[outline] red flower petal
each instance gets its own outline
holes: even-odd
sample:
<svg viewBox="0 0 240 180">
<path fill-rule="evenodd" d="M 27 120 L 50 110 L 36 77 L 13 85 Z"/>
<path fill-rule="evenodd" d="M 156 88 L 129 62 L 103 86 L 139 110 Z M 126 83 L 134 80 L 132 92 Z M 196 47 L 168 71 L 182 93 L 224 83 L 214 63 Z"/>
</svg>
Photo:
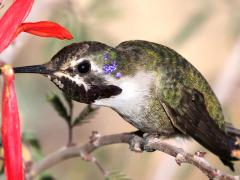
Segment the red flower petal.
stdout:
<svg viewBox="0 0 240 180">
<path fill-rule="evenodd" d="M 3 93 L 2 100 L 2 137 L 4 152 L 4 158 L 5 172 L 8 180 L 23 180 L 24 178 L 22 160 L 22 150 L 20 130 L 20 125 L 19 118 L 17 101 L 15 92 L 14 83 L 14 75 L 12 67 L 10 65 L 6 65 L 2 67 L 2 73 L 4 81 Z"/>
<path fill-rule="evenodd" d="M 69 40 L 73 38 L 71 34 L 63 27 L 56 23 L 47 21 L 40 21 L 40 22 L 22 23 L 19 27 L 16 33 L 17 36 L 20 32 L 25 32 L 39 36 L 46 37 L 52 37 L 60 39 L 67 39 Z"/>
<path fill-rule="evenodd" d="M 15 37 L 15 33 L 20 24 L 24 21 L 28 14 L 31 9 L 34 0 L 15 0 L 14 2 L 6 12 L 0 20 L 0 53 L 13 41 Z"/>
</svg>

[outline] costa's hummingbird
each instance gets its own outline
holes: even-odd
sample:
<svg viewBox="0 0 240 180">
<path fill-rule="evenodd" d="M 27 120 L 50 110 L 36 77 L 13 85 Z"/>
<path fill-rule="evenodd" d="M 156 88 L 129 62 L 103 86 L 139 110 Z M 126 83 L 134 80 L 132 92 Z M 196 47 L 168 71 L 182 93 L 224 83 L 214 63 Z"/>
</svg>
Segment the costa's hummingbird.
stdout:
<svg viewBox="0 0 240 180">
<path fill-rule="evenodd" d="M 142 132 L 152 134 L 157 134 L 167 138 L 176 136 L 191 137 L 220 158 L 224 164 L 234 170 L 232 161 L 239 159 L 240 141 L 239 143 L 240 131 L 225 123 L 221 106 L 213 91 L 205 79 L 196 68 L 191 65 L 186 59 L 173 50 L 165 46 L 150 42 L 137 40 L 123 42 L 114 48 L 102 43 L 90 41 L 87 42 L 75 43 L 65 47 L 54 56 L 50 62 L 42 65 L 19 67 L 14 68 L 15 73 L 38 73 L 47 77 L 61 90 L 73 100 L 83 103 L 91 103 L 96 105 L 109 107 L 116 111 L 121 117 L 134 126 Z"/>
</svg>

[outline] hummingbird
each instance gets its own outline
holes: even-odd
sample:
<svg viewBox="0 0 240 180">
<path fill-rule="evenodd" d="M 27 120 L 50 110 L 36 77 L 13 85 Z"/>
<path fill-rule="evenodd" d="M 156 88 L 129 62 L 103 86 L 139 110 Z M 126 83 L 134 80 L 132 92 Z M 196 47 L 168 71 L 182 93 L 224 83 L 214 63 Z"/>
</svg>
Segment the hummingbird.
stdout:
<svg viewBox="0 0 240 180">
<path fill-rule="evenodd" d="M 122 118 L 135 127 L 141 132 L 151 134 L 156 134 L 161 137 L 165 138 L 184 137 L 191 137 L 207 149 L 219 157 L 224 164 L 234 171 L 233 161 L 240 160 L 240 130 L 233 127 L 225 121 L 221 106 L 217 98 L 212 89 L 206 80 L 196 68 L 182 56 L 172 49 L 166 46 L 151 42 L 140 40 L 124 41 L 115 47 L 110 46 L 100 42 L 88 41 L 78 43 L 74 43 L 65 47 L 52 57 L 51 61 L 41 65 L 18 67 L 14 68 L 15 73 L 34 73 L 41 74 L 50 80 L 62 91 L 70 98 L 81 103 L 91 104 L 108 107 L 117 112 Z"/>
</svg>

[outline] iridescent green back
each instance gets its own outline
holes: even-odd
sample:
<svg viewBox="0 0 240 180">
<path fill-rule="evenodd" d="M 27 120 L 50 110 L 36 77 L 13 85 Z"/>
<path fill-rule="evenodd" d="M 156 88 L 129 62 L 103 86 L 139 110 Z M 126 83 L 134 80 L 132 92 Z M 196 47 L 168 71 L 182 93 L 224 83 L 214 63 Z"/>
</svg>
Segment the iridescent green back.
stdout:
<svg viewBox="0 0 240 180">
<path fill-rule="evenodd" d="M 141 41 L 127 41 L 122 43 L 115 48 L 120 51 L 123 59 L 119 64 L 124 74 L 133 74 L 144 67 L 145 70 L 153 72 L 156 77 L 156 86 L 153 90 L 156 96 L 168 103 L 171 107 L 176 108 L 180 108 L 181 88 L 184 87 L 195 89 L 203 94 L 205 100 L 205 104 L 210 115 L 216 122 L 220 126 L 218 127 L 224 128 L 224 118 L 220 104 L 214 93 L 206 80 L 197 69 L 190 64 L 186 59 L 173 50 L 165 46 L 145 41 Z"/>
</svg>

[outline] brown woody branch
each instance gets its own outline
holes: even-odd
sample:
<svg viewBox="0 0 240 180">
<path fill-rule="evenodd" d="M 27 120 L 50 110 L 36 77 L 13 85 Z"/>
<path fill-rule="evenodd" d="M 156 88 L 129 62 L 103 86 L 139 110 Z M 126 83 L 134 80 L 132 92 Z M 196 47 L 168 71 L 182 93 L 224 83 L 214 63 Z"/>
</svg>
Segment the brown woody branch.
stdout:
<svg viewBox="0 0 240 180">
<path fill-rule="evenodd" d="M 71 146 L 62 148 L 55 152 L 47 156 L 42 160 L 38 162 L 34 163 L 30 171 L 27 175 L 26 179 L 30 180 L 41 173 L 45 170 L 63 161 L 71 158 L 82 157 L 82 158 L 88 155 L 97 149 L 103 146 L 114 144 L 123 143 L 129 144 L 133 149 L 137 151 L 143 149 L 148 151 L 157 150 L 165 153 L 171 156 L 175 157 L 176 162 L 180 165 L 184 163 L 192 164 L 199 169 L 210 179 L 231 180 L 236 180 L 240 177 L 226 174 L 217 169 L 213 167 L 203 158 L 202 153 L 198 153 L 192 154 L 186 152 L 182 149 L 163 142 L 159 139 L 153 137 L 147 138 L 142 138 L 131 133 L 126 133 L 110 135 L 101 136 L 97 133 L 94 133 L 90 141 L 83 145 L 79 146 Z"/>
</svg>

